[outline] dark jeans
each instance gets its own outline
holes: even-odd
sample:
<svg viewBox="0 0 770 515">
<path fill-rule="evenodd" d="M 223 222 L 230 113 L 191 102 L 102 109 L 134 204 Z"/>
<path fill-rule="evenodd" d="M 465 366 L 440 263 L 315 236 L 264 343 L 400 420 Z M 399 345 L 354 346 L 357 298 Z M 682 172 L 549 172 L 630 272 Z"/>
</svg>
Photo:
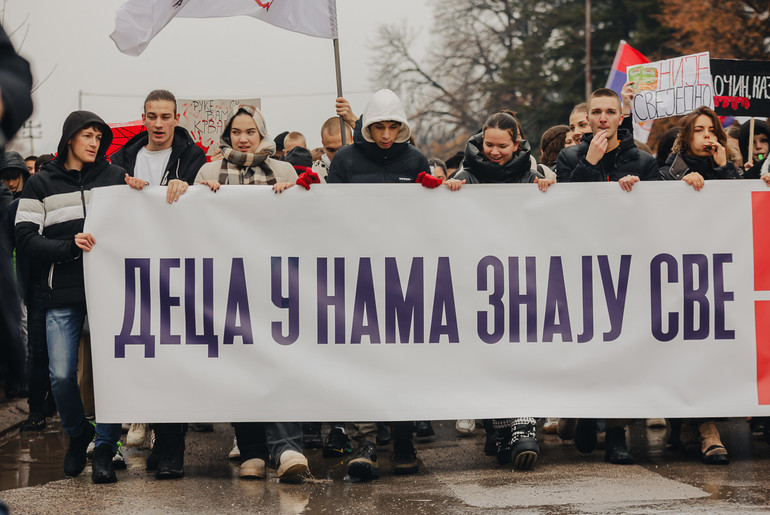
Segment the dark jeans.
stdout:
<svg viewBox="0 0 770 515">
<path fill-rule="evenodd" d="M 242 461 L 246 461 L 255 458 L 260 458 L 267 462 L 271 455 L 275 463 L 279 463 L 281 454 L 289 449 L 302 453 L 302 434 L 301 423 L 295 422 L 249 422 L 247 423 L 233 423 Z"/>
<path fill-rule="evenodd" d="M 49 355 L 49 369 L 52 389 L 63 427 L 70 437 L 80 436 L 88 423 L 77 382 L 78 354 L 80 339 L 86 316 L 85 304 L 66 308 L 49 309 L 46 313 L 46 333 Z M 103 424 L 97 422 L 95 443 L 97 447 L 105 442 L 116 452 L 122 424 Z"/>
<path fill-rule="evenodd" d="M 46 311 L 42 304 L 43 303 L 38 291 L 30 292 L 27 302 L 27 345 L 28 349 L 26 366 L 29 396 L 28 400 L 29 414 L 35 418 L 40 418 L 45 416 L 50 412 L 49 408 L 54 405 L 50 385 L 49 364 L 46 334 Z"/>
</svg>

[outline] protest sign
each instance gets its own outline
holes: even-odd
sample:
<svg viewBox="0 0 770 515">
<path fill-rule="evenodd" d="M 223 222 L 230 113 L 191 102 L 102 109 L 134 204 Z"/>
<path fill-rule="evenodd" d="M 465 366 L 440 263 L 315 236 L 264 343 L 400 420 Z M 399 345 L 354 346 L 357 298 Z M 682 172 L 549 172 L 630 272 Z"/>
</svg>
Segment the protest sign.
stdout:
<svg viewBox="0 0 770 515">
<path fill-rule="evenodd" d="M 220 137 L 232 108 L 240 104 L 248 104 L 261 108 L 261 101 L 257 98 L 250 99 L 177 99 L 177 109 L 181 116 L 179 125 L 189 131 L 194 141 L 203 148 L 208 159 L 218 150 Z"/>
<path fill-rule="evenodd" d="M 93 354 L 97 421 L 110 422 L 407 420 L 541 416 L 616 418 L 749 416 L 770 416 L 770 225 L 770 189 L 761 181 L 711 181 L 698 193 L 682 181 L 638 183 L 629 194 L 613 183 L 555 185 L 544 194 L 534 185 L 466 185 L 459 193 L 416 185 L 314 185 L 310 192 L 296 186 L 277 196 L 269 187 L 222 186 L 215 195 L 205 186 L 191 187 L 178 203 L 168 205 L 163 187 L 148 187 L 139 193 L 124 186 L 93 189 L 85 228 L 98 242 L 85 257 L 86 285 Z M 431 224 L 425 213 L 458 212 L 449 228 Z"/>
<path fill-rule="evenodd" d="M 752 61 L 744 60 L 710 59 L 711 71 L 714 85 L 715 109 L 720 116 L 747 116 L 766 117 L 770 116 L 770 61 Z"/>
<path fill-rule="evenodd" d="M 651 120 L 687 114 L 701 106 L 714 107 L 713 90 L 709 62 L 709 53 L 706 52 L 627 67 L 628 80 L 635 82 L 635 92 L 632 102 L 634 121 L 638 123 Z"/>
</svg>

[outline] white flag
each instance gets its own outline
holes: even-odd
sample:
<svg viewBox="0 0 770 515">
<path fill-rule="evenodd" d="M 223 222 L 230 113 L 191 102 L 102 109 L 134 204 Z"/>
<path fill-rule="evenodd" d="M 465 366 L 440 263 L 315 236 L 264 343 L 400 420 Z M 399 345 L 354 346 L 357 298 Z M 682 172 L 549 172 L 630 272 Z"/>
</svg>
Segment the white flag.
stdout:
<svg viewBox="0 0 770 515">
<path fill-rule="evenodd" d="M 220 0 L 215 2 L 208 0 L 129 0 L 119 7 L 116 13 L 116 23 L 114 32 L 110 36 L 121 51 L 127 54 L 137 56 L 142 53 L 151 40 L 176 16 L 192 18 L 225 17 L 244 15 L 256 18 L 282 28 L 317 37 L 333 39 L 337 39 L 336 0 Z"/>
</svg>

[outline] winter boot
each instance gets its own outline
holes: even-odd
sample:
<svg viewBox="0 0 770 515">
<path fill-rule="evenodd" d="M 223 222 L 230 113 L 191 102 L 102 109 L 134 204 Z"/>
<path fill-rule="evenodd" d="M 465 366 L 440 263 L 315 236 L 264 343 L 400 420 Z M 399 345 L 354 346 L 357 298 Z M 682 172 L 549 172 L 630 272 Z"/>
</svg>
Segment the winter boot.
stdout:
<svg viewBox="0 0 770 515">
<path fill-rule="evenodd" d="M 615 464 L 633 464 L 633 458 L 628 449 L 626 444 L 625 431 L 624 427 L 611 427 L 606 429 L 605 452 L 605 461 Z"/>
<path fill-rule="evenodd" d="M 701 440 L 701 450 L 704 463 L 712 465 L 722 465 L 730 463 L 727 451 L 721 441 L 718 430 L 714 421 L 709 421 L 701 424 L 698 429 L 699 429 Z"/>
</svg>

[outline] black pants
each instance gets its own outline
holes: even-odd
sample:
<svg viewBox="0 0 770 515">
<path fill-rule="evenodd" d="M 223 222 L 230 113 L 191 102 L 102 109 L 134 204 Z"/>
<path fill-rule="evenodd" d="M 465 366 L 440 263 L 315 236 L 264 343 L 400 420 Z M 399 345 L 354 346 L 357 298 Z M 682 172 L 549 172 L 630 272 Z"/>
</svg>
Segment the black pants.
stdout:
<svg viewBox="0 0 770 515">
<path fill-rule="evenodd" d="M 27 303 L 27 361 L 26 366 L 29 396 L 28 403 L 30 415 L 36 418 L 43 417 L 50 413 L 54 406 L 50 383 L 48 351 L 46 337 L 46 310 L 43 306 L 40 292 L 36 288 L 29 292 Z"/>
</svg>

